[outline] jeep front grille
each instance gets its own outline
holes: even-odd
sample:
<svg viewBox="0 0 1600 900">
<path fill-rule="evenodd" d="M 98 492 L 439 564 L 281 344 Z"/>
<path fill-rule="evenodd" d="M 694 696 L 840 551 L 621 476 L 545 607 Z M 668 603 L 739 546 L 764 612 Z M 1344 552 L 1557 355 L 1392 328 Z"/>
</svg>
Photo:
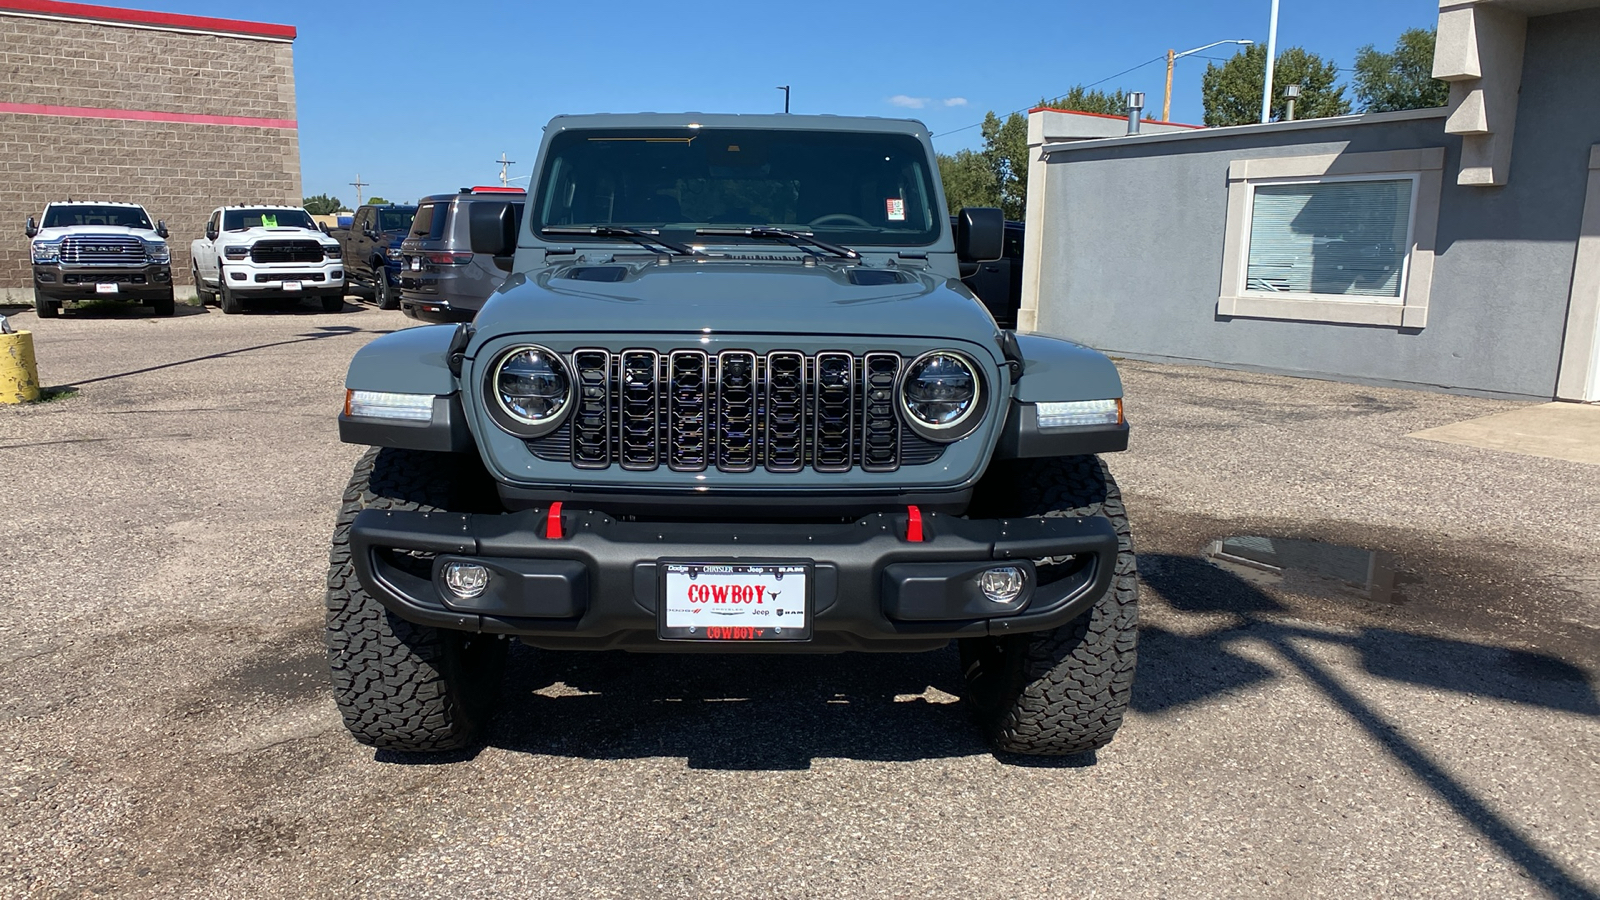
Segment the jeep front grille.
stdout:
<svg viewBox="0 0 1600 900">
<path fill-rule="evenodd" d="M 898 353 L 827 351 L 808 356 L 796 351 L 755 352 L 734 349 L 715 354 L 692 348 L 671 351 L 579 349 L 569 355 L 576 384 L 574 406 L 567 422 L 552 434 L 525 442 L 537 457 L 586 469 L 653 470 L 663 465 L 674 471 L 752 472 L 760 467 L 772 472 L 842 472 L 858 467 L 871 473 L 936 462 L 945 446 L 924 440 L 900 425 L 894 398 L 904 360 Z"/>
<path fill-rule="evenodd" d="M 121 236 L 70 235 L 63 240 L 60 255 L 62 265 L 144 266 L 146 257 L 144 243 L 137 238 Z"/>
<path fill-rule="evenodd" d="M 305 240 L 263 240 L 255 243 L 251 251 L 251 258 L 255 263 L 320 262 L 324 259 L 324 252 L 320 242 Z"/>
</svg>

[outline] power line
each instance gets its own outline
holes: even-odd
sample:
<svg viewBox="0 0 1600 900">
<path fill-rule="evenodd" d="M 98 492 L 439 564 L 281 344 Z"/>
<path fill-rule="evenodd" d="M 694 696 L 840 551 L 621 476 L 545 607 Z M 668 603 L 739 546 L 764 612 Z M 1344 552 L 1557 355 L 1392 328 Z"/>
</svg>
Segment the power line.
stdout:
<svg viewBox="0 0 1600 900">
<path fill-rule="evenodd" d="M 1165 54 L 1161 55 L 1090 84 L 1082 85 L 1085 89 L 1094 87 L 1122 76 L 1154 63 L 1164 61 Z M 981 126 L 981 122 L 933 135 L 934 138 L 950 135 Z M 1009 111 L 1006 116 L 1022 112 L 1027 107 Z M 1064 93 L 1056 96 L 1064 96 Z"/>
</svg>

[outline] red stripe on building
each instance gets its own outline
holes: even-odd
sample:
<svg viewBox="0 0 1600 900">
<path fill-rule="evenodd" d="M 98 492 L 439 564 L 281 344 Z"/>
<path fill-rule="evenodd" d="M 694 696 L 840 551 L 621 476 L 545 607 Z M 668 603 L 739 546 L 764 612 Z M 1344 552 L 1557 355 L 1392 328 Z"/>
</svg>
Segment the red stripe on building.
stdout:
<svg viewBox="0 0 1600 900">
<path fill-rule="evenodd" d="M 0 114 L 6 113 L 106 120 L 121 120 L 193 124 L 237 126 L 283 129 L 294 129 L 298 127 L 296 120 L 255 117 L 197 114 L 161 111 L 109 109 L 4 102 L 0 102 Z"/>
<path fill-rule="evenodd" d="M 1051 112 L 1090 117 L 1121 120 L 1126 121 L 1126 115 L 1117 115 L 1075 110 L 1062 109 L 1044 106 L 1031 108 L 1029 113 L 1042 112 Z M 1207 126 L 1152 120 L 1140 120 L 1150 124 L 1161 125 L 1181 128 L 1202 129 Z"/>
<path fill-rule="evenodd" d="M 45 16 L 82 19 L 127 24 L 195 31 L 215 32 L 292 40 L 298 35 L 294 26 L 210 17 L 155 12 L 53 0 L 0 0 L 0 13 L 13 12 Z"/>
</svg>

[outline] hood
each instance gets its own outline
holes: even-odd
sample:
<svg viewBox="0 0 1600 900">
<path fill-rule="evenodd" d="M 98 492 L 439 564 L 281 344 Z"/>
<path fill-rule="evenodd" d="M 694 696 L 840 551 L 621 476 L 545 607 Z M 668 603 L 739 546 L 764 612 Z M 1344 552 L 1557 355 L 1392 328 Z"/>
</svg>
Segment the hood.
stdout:
<svg viewBox="0 0 1600 900">
<path fill-rule="evenodd" d="M 153 229 L 135 229 L 122 226 L 96 225 L 75 225 L 54 227 L 42 229 L 30 240 L 35 241 L 50 241 L 59 240 L 69 235 L 84 236 L 115 236 L 119 237 L 130 236 L 149 242 L 160 242 L 165 241 Z"/>
<path fill-rule="evenodd" d="M 798 258 L 684 260 L 658 266 L 653 256 L 642 262 L 568 263 L 529 275 L 515 273 L 493 294 L 475 320 L 479 335 L 490 336 L 529 330 L 590 333 L 696 332 L 704 330 L 753 334 L 822 334 L 945 338 L 990 343 L 998 329 L 987 310 L 959 283 L 910 267 L 822 263 L 804 266 Z"/>
<path fill-rule="evenodd" d="M 337 242 L 319 230 L 296 227 L 254 227 L 247 229 L 221 232 L 216 240 L 232 243 L 241 242 L 252 242 L 263 239 L 311 239 L 323 244 L 332 244 Z"/>
</svg>

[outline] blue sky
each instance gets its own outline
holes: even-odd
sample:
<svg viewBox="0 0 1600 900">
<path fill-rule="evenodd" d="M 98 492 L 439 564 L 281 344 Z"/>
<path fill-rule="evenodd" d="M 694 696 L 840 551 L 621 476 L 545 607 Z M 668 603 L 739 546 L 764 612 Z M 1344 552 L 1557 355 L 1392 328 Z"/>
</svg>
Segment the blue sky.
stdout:
<svg viewBox="0 0 1600 900">
<path fill-rule="evenodd" d="M 499 154 L 506 152 L 525 185 L 545 121 L 559 113 L 655 111 L 781 112 L 781 84 L 791 84 L 793 112 L 915 117 L 931 126 L 942 153 L 979 145 L 978 123 L 988 109 L 1006 113 L 1159 57 L 1225 38 L 1266 40 L 1270 0 L 1023 3 L 883 0 L 767 2 L 653 2 L 541 3 L 510 0 L 395 1 L 367 4 L 289 0 L 107 0 L 126 7 L 290 24 L 299 30 L 295 53 L 304 192 L 333 194 L 353 205 L 356 174 L 390 200 L 407 200 L 469 184 L 497 183 Z M 1435 25 L 1438 0 L 1281 0 L 1279 47 L 1299 45 L 1349 67 L 1358 48 L 1369 43 L 1388 50 L 1402 29 Z M 1207 60 L 1192 56 L 1176 66 L 1172 119 L 1201 121 L 1200 82 Z M 1159 111 L 1165 65 L 1159 61 L 1100 85 L 1147 92 L 1147 106 Z M 1204 54 L 1222 56 L 1235 49 L 1225 46 Z"/>
</svg>

